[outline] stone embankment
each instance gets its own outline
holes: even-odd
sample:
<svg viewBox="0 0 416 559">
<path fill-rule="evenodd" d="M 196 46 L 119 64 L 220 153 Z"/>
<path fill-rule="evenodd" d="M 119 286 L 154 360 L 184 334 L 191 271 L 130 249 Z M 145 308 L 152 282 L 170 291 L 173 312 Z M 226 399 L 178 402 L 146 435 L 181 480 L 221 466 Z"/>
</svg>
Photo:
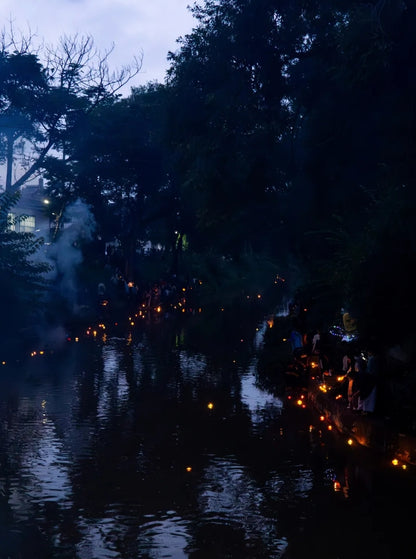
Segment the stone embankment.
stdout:
<svg viewBox="0 0 416 559">
<path fill-rule="evenodd" d="M 397 460 L 405 464 L 416 466 L 416 437 L 399 431 L 387 418 L 380 417 L 374 414 L 364 414 L 347 408 L 345 400 L 336 398 L 336 380 L 326 380 L 324 384 L 315 378 L 308 383 L 308 400 L 323 417 L 341 433 L 351 438 L 361 445 L 377 452 L 381 455 L 391 460 Z"/>
</svg>

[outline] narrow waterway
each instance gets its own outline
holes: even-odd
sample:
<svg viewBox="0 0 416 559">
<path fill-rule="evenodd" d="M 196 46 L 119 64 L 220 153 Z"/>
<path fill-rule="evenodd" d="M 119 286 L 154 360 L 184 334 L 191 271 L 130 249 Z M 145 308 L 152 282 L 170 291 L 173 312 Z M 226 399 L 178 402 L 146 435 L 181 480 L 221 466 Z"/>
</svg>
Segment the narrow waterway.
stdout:
<svg viewBox="0 0 416 559">
<path fill-rule="evenodd" d="M 314 411 L 283 394 L 267 391 L 256 366 L 266 324 L 260 323 L 250 336 L 231 342 L 219 331 L 215 343 L 208 343 L 205 335 L 189 326 L 163 320 L 135 330 L 131 335 L 100 335 L 91 340 L 69 341 L 62 350 L 29 357 L 15 365 L 8 363 L 2 366 L 0 381 L 0 559 L 171 559 L 338 558 L 397 558 L 412 540 L 414 483 L 407 473 L 398 471 L 360 450 L 347 446 L 341 436 L 324 429 Z"/>
</svg>

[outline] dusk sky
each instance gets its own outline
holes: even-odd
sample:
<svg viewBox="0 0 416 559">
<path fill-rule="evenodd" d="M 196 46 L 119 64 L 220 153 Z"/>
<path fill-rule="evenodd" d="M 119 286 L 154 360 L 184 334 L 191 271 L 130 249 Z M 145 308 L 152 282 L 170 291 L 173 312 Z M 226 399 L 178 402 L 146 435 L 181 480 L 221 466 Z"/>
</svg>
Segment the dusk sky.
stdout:
<svg viewBox="0 0 416 559">
<path fill-rule="evenodd" d="M 2 0 L 0 4 L 0 28 L 8 31 L 11 21 L 15 31 L 24 35 L 35 34 L 39 40 L 55 46 L 61 36 L 88 35 L 94 39 L 95 46 L 102 52 L 107 51 L 114 45 L 114 50 L 109 60 L 110 69 L 115 70 L 131 63 L 134 57 L 143 55 L 143 63 L 141 73 L 131 81 L 129 86 L 143 85 L 151 81 L 163 82 L 168 63 L 166 59 L 168 51 L 174 51 L 178 49 L 177 38 L 191 32 L 196 23 L 186 6 L 194 4 L 193 0 L 21 0 Z"/>
</svg>

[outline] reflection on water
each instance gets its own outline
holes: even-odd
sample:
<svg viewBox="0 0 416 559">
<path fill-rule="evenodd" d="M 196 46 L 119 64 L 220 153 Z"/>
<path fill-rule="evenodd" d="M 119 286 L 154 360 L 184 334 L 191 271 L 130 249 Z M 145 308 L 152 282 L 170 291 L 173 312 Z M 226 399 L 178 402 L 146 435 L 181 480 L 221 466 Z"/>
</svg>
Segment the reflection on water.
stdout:
<svg viewBox="0 0 416 559">
<path fill-rule="evenodd" d="M 241 381 L 241 400 L 250 410 L 252 423 L 256 424 L 263 421 L 266 415 L 266 417 L 272 413 L 280 415 L 282 411 L 283 404 L 282 400 L 259 388 L 257 385 L 255 364 L 253 364 L 248 367 L 247 373 L 242 374 Z"/>
<path fill-rule="evenodd" d="M 387 493 L 388 483 L 380 488 L 381 472 L 351 461 L 352 455 L 340 450 L 336 437 L 323 432 L 312 411 L 295 407 L 282 395 L 277 397 L 259 388 L 256 360 L 266 326 L 260 324 L 251 341 L 237 347 L 222 346 L 217 355 L 197 348 L 194 334 L 192 349 L 188 347 L 186 331 L 168 323 L 150 326 L 127 339 L 117 338 L 69 345 L 62 353 L 29 361 L 18 369 L 4 368 L 0 383 L 0 559 L 57 558 L 61 559 L 258 558 L 283 559 L 309 556 L 327 558 L 368 557 L 369 551 L 381 558 L 391 557 L 398 540 L 405 543 L 406 516 L 389 512 L 402 495 L 399 491 Z M 390 538 L 384 528 L 389 521 L 398 535 Z M 365 519 L 367 530 L 363 528 L 358 519 Z"/>
<path fill-rule="evenodd" d="M 201 483 L 199 500 L 201 511 L 201 520 L 213 524 L 226 525 L 242 531 L 246 542 L 255 545 L 259 540 L 263 549 L 267 550 L 267 558 L 280 557 L 286 546 L 286 538 L 279 538 L 277 518 L 272 514 L 265 515 L 263 488 L 250 476 L 250 472 L 237 461 L 234 456 L 220 458 L 212 457 L 205 470 Z"/>
<path fill-rule="evenodd" d="M 166 514 L 161 514 L 157 520 L 146 522 L 142 524 L 140 538 L 141 542 L 141 552 L 146 554 L 150 557 L 156 559 L 162 557 L 180 558 L 187 557 L 186 549 L 191 540 L 190 531 L 190 522 L 180 517 L 173 511 L 166 511 Z"/>
</svg>

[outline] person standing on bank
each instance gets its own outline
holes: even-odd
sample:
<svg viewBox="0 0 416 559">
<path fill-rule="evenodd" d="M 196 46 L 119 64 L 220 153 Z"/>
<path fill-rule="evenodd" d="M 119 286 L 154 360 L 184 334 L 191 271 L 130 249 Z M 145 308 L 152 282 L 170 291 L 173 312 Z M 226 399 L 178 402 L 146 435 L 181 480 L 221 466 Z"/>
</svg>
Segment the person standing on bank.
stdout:
<svg viewBox="0 0 416 559">
<path fill-rule="evenodd" d="M 371 413 L 375 412 L 377 392 L 377 384 L 380 371 L 380 366 L 379 359 L 374 350 L 370 349 L 368 352 L 368 360 L 366 369 L 360 380 L 360 391 L 358 408 L 365 413 Z"/>
</svg>

